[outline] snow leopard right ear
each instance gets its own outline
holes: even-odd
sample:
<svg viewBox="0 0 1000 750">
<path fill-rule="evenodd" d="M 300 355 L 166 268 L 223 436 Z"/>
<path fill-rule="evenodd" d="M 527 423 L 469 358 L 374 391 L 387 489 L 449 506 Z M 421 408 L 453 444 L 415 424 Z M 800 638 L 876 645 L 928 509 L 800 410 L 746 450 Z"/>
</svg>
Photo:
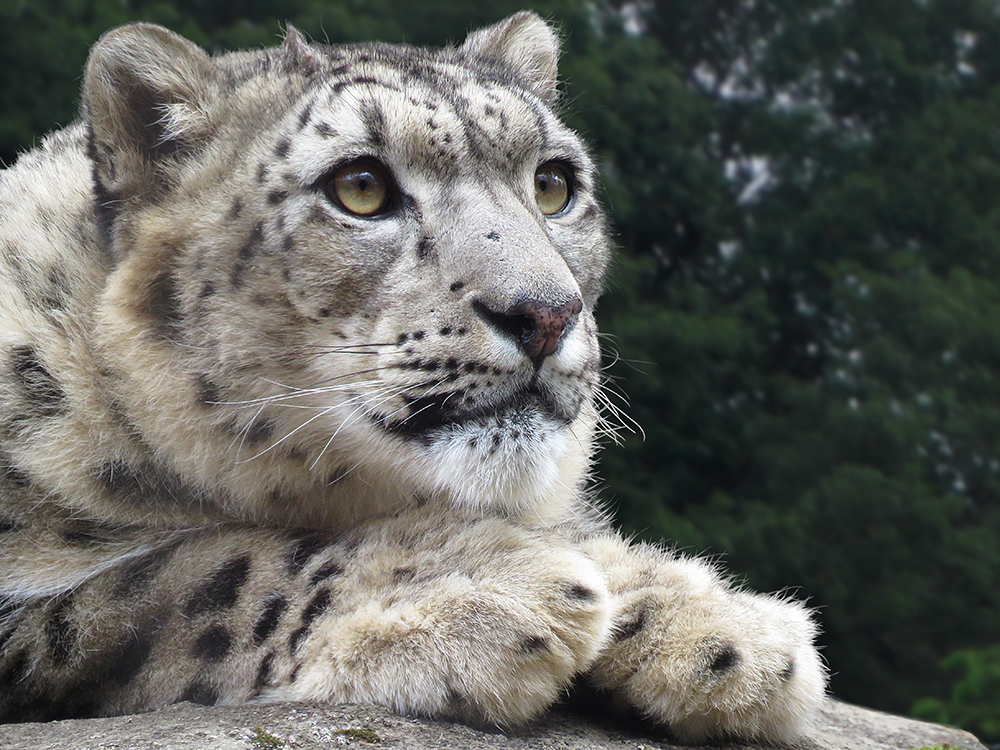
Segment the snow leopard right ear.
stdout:
<svg viewBox="0 0 1000 750">
<path fill-rule="evenodd" d="M 103 35 L 91 50 L 84 75 L 83 98 L 84 112 L 92 128 L 93 150 L 101 182 L 106 189 L 124 196 L 137 194 L 159 183 L 166 173 L 163 161 L 190 152 L 213 131 L 212 103 L 219 98 L 221 86 L 219 73 L 207 54 L 198 46 L 163 27 L 146 23 L 136 23 L 115 28 Z"/>
<path fill-rule="evenodd" d="M 471 32 L 460 49 L 464 52 L 481 57 L 495 60 L 503 64 L 529 83 L 533 92 L 548 104 L 554 104 L 558 96 L 557 84 L 558 74 L 557 66 L 560 48 L 557 33 L 533 11 L 520 11 L 493 25 Z"/>
</svg>

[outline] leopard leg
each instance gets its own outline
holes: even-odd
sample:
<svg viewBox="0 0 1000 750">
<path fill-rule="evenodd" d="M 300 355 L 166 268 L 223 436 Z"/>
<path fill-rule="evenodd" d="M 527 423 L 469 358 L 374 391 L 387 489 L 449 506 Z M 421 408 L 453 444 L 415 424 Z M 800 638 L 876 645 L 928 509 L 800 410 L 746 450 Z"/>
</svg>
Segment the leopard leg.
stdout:
<svg viewBox="0 0 1000 750">
<path fill-rule="evenodd" d="M 588 668 L 610 635 L 610 602 L 602 573 L 586 556 L 559 537 L 492 518 L 458 523 L 451 519 L 418 519 L 407 517 L 382 525 L 376 542 L 358 567 L 350 605 L 318 621 L 295 654 L 302 667 L 297 679 L 275 687 L 265 697 L 379 703 L 407 713 L 455 719 L 479 725 L 514 726 L 540 715 L 568 688 L 575 675 Z"/>
<path fill-rule="evenodd" d="M 125 555 L 113 535 L 92 539 L 88 556 L 93 561 L 112 548 L 120 558 L 94 567 L 98 572 L 56 594 L 7 600 L 0 614 L 0 718 L 11 721 L 116 714 L 148 710 L 182 700 L 208 704 L 274 700 L 309 700 L 383 704 L 401 712 L 498 726 L 518 725 L 540 714 L 567 689 L 576 674 L 588 668 L 610 635 L 610 602 L 602 572 L 574 546 L 556 536 L 497 519 L 461 518 L 454 512 L 423 510 L 369 523 L 340 536 L 229 526 L 188 531 L 155 545 L 144 533 L 134 532 L 141 551 Z M 27 530 L 18 537 L 29 547 Z"/>
</svg>

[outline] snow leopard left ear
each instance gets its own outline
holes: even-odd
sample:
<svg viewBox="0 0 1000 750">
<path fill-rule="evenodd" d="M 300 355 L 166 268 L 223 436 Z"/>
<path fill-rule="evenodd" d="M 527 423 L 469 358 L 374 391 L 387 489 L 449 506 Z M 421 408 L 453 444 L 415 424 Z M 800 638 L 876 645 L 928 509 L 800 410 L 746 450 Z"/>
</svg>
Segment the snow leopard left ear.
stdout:
<svg viewBox="0 0 1000 750">
<path fill-rule="evenodd" d="M 548 104 L 553 104 L 557 98 L 557 65 L 559 53 L 559 40 L 554 30 L 532 11 L 522 11 L 512 15 L 496 24 L 471 32 L 460 49 L 466 53 L 498 61 L 527 81 L 536 95 Z"/>
<path fill-rule="evenodd" d="M 106 33 L 93 47 L 85 70 L 83 92 L 84 113 L 91 126 L 92 148 L 100 180 L 106 188 L 122 197 L 145 194 L 163 178 L 168 161 L 194 150 L 214 130 L 213 105 L 221 96 L 221 76 L 208 55 L 195 44 L 160 26 L 146 23 L 135 23 L 116 28 Z"/>
</svg>

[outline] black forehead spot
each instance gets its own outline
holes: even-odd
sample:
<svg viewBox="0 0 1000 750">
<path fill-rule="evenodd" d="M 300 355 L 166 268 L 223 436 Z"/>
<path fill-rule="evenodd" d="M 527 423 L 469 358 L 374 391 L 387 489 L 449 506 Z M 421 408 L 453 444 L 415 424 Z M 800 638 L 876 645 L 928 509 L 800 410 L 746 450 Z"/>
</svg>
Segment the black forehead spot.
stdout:
<svg viewBox="0 0 1000 750">
<path fill-rule="evenodd" d="M 257 221 L 253 227 L 247 239 L 239 250 L 239 257 L 245 260 L 253 257 L 260 248 L 263 242 L 263 221 Z"/>
<path fill-rule="evenodd" d="M 298 122 L 299 131 L 303 129 L 309 124 L 314 104 L 312 100 L 306 106 L 299 115 Z"/>
<path fill-rule="evenodd" d="M 425 236 L 420 239 L 418 246 L 418 258 L 422 260 L 428 258 L 436 252 L 436 245 L 434 239 L 430 237 Z"/>
<path fill-rule="evenodd" d="M 362 120 L 366 129 L 369 142 L 377 148 L 385 145 L 387 139 L 385 114 L 380 104 L 372 101 L 367 101 L 362 105 L 361 114 Z"/>
<path fill-rule="evenodd" d="M 241 215 L 243 210 L 243 203 L 240 197 L 235 197 L 226 217 L 230 221 L 238 219 Z"/>
</svg>

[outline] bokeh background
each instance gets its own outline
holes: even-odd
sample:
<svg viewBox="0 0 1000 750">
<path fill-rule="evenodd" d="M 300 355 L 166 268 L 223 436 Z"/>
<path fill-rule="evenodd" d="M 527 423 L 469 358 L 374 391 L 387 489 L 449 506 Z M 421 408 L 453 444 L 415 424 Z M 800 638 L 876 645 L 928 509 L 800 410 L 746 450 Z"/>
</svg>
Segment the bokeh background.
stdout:
<svg viewBox="0 0 1000 750">
<path fill-rule="evenodd" d="M 564 34 L 565 117 L 590 141 L 603 168 L 605 197 L 620 250 L 600 312 L 613 399 L 643 428 L 645 440 L 623 428 L 601 461 L 602 495 L 628 533 L 718 557 L 757 590 L 792 589 L 820 609 L 834 695 L 873 707 L 961 725 L 990 743 L 1000 743 L 1000 2 L 985 0 L 544 0 L 532 5 Z M 378 39 L 440 45 L 529 4 L 526 0 L 244 0 L 0 0 L 0 160 L 8 165 L 46 132 L 75 118 L 86 48 L 107 28 L 136 18 L 164 23 L 213 51 L 277 43 L 286 20 L 320 42 Z"/>
</svg>

